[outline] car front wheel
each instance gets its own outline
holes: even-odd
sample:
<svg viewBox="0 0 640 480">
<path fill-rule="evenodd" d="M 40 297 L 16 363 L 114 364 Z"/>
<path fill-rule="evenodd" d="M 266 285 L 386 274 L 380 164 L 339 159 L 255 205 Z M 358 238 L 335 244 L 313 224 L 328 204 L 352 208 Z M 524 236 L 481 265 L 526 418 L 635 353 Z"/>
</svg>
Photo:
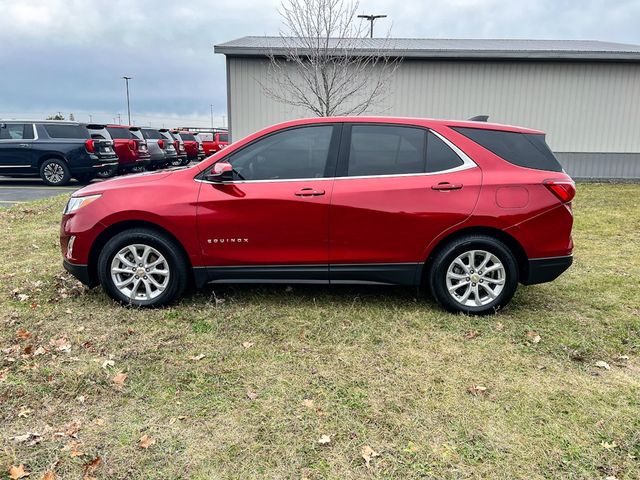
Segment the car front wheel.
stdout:
<svg viewBox="0 0 640 480">
<path fill-rule="evenodd" d="M 188 262 L 184 254 L 174 240 L 162 233 L 146 229 L 133 229 L 119 233 L 109 240 L 101 251 L 98 261 L 98 276 L 103 287 L 110 296 L 122 304 L 143 307 L 158 307 L 166 305 L 176 300 L 183 294 L 188 282 Z"/>
<path fill-rule="evenodd" d="M 457 239 L 449 243 L 437 253 L 433 259 L 429 273 L 429 285 L 434 298 L 449 311 L 480 315 L 496 312 L 510 301 L 516 290 L 518 282 L 518 267 L 517 262 L 509 248 L 501 241 L 493 237 L 481 235 L 474 235 Z"/>
</svg>

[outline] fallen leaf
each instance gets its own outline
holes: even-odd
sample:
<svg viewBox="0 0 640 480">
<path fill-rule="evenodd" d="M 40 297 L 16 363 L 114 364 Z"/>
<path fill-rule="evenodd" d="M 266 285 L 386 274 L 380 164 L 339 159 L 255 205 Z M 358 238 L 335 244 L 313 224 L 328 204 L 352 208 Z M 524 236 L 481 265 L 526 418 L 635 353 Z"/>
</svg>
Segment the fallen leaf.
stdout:
<svg viewBox="0 0 640 480">
<path fill-rule="evenodd" d="M 81 422 L 77 420 L 70 422 L 65 431 L 65 435 L 75 438 L 81 427 Z"/>
<path fill-rule="evenodd" d="M 115 366 L 115 361 L 108 359 L 109 360 L 105 360 L 102 364 L 102 368 L 106 370 Z"/>
<path fill-rule="evenodd" d="M 71 345 L 67 339 L 65 338 L 60 338 L 58 339 L 53 339 L 49 341 L 50 345 L 54 347 L 56 351 L 62 352 L 65 353 L 70 353 L 71 349 Z"/>
<path fill-rule="evenodd" d="M 467 330 L 469 331 L 465 332 L 464 337 L 465 339 L 470 340 L 478 337 L 481 334 L 476 330 Z"/>
<path fill-rule="evenodd" d="M 475 396 L 480 396 L 486 394 L 488 388 L 480 385 L 473 385 L 475 386 L 471 386 L 467 389 L 468 393 L 469 393 Z"/>
<path fill-rule="evenodd" d="M 12 441 L 15 443 L 24 443 L 28 446 L 32 446 L 36 445 L 41 442 L 42 439 L 40 433 L 29 432 L 25 434 L 12 437 Z"/>
<path fill-rule="evenodd" d="M 69 450 L 70 452 L 70 456 L 74 458 L 79 457 L 84 455 L 84 453 L 80 449 L 81 444 L 79 442 L 73 441 L 72 440 L 65 448 Z"/>
<path fill-rule="evenodd" d="M 124 373 L 117 373 L 112 379 L 113 383 L 119 388 L 123 387 L 128 375 Z"/>
<path fill-rule="evenodd" d="M 246 349 L 251 348 L 254 344 L 255 343 L 251 342 L 246 341 L 242 343 L 242 346 Z"/>
<path fill-rule="evenodd" d="M 370 468 L 370 464 L 373 459 L 374 458 L 379 456 L 379 453 L 374 450 L 371 446 L 367 445 L 366 445 L 362 448 L 361 455 L 362 457 L 365 461 L 366 468 Z"/>
<path fill-rule="evenodd" d="M 16 332 L 16 336 L 19 338 L 23 340 L 29 339 L 32 335 L 30 332 L 23 328 L 19 328 Z"/>
<path fill-rule="evenodd" d="M 44 473 L 41 480 L 55 480 L 56 478 L 55 474 L 53 471 L 49 470 Z"/>
<path fill-rule="evenodd" d="M 247 390 L 246 395 L 250 400 L 255 400 L 258 396 L 259 395 L 255 392 L 250 390 Z"/>
<path fill-rule="evenodd" d="M 13 480 L 17 480 L 26 477 L 30 475 L 30 473 L 25 471 L 25 468 L 23 464 L 18 465 L 20 466 L 11 466 L 8 470 L 9 478 Z"/>
<path fill-rule="evenodd" d="M 610 370 L 611 367 L 610 366 L 607 362 L 601 360 L 596 362 L 594 364 L 596 367 L 608 370 Z"/>
<path fill-rule="evenodd" d="M 502 331 L 504 330 L 504 326 L 501 322 L 497 322 L 499 323 L 496 323 L 495 328 L 496 331 Z"/>
<path fill-rule="evenodd" d="M 608 450 L 612 450 L 618 448 L 619 445 L 614 441 L 613 441 L 610 443 L 606 441 L 602 441 L 600 445 L 604 448 Z"/>
<path fill-rule="evenodd" d="M 308 408 L 314 408 L 314 400 L 310 399 L 304 399 L 303 401 L 303 405 Z"/>
<path fill-rule="evenodd" d="M 148 449 L 148 448 L 156 443 L 155 439 L 151 438 L 146 434 L 139 439 L 139 447 L 143 449 Z"/>
<path fill-rule="evenodd" d="M 48 351 L 45 347 L 41 346 L 40 346 L 34 351 L 33 356 L 37 356 L 42 355 L 48 352 Z"/>
<path fill-rule="evenodd" d="M 205 354 L 198 354 L 200 355 L 190 357 L 189 359 L 192 361 L 198 361 L 203 359 L 204 357 L 205 359 Z"/>
<path fill-rule="evenodd" d="M 83 467 L 84 474 L 83 475 L 83 480 L 93 480 L 92 476 L 99 467 L 102 461 L 100 457 L 96 457 L 96 458 L 84 464 Z"/>
<path fill-rule="evenodd" d="M 20 418 L 27 418 L 32 412 L 33 411 L 26 406 L 22 406 L 19 411 L 18 416 Z"/>
<path fill-rule="evenodd" d="M 325 434 L 324 434 L 318 439 L 318 443 L 321 445 L 326 445 L 330 443 L 331 441 L 330 436 Z"/>
<path fill-rule="evenodd" d="M 79 403 L 84 404 L 86 399 L 87 398 L 83 395 L 79 395 L 81 396 L 76 397 L 76 399 Z"/>
<path fill-rule="evenodd" d="M 540 335 L 537 332 L 533 331 L 529 331 L 528 333 L 527 331 L 527 336 L 529 339 L 531 343 L 536 344 L 540 343 L 541 339 Z"/>
</svg>

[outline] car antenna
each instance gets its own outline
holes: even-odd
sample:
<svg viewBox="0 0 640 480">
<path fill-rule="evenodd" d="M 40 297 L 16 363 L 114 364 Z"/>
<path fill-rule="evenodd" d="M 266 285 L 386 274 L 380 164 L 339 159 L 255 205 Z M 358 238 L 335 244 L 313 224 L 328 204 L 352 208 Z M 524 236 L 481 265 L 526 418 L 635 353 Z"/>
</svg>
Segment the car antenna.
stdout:
<svg viewBox="0 0 640 480">
<path fill-rule="evenodd" d="M 489 115 L 478 115 L 468 119 L 468 121 L 487 122 L 489 118 Z"/>
</svg>

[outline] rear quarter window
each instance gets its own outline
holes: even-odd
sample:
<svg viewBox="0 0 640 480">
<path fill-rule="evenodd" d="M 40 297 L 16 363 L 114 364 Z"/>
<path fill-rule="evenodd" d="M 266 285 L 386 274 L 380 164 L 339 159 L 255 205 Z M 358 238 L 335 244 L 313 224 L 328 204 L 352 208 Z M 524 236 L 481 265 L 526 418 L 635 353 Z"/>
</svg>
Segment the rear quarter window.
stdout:
<svg viewBox="0 0 640 480">
<path fill-rule="evenodd" d="M 79 125 L 67 125 L 45 124 L 43 126 L 49 137 L 59 139 L 89 139 L 90 137 L 89 132 L 86 127 Z"/>
<path fill-rule="evenodd" d="M 559 172 L 564 170 L 546 143 L 544 134 L 527 134 L 515 132 L 459 127 L 452 127 L 453 129 L 510 163 L 523 167 L 540 170 Z"/>
</svg>

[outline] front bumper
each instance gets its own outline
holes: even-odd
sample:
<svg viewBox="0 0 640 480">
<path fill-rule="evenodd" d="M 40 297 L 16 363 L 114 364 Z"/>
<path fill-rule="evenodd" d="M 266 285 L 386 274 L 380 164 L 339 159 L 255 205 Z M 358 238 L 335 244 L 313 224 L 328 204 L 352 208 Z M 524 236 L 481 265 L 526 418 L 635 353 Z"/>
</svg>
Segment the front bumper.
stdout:
<svg viewBox="0 0 640 480">
<path fill-rule="evenodd" d="M 573 256 L 569 255 L 570 256 L 553 257 L 533 259 L 529 259 L 526 274 L 520 281 L 525 285 L 531 285 L 553 281 L 571 266 L 573 262 Z"/>
<path fill-rule="evenodd" d="M 83 265 L 73 264 L 64 259 L 63 261 L 63 265 L 66 271 L 68 272 L 85 285 L 91 288 L 97 286 L 97 282 L 91 276 L 87 265 Z"/>
</svg>

